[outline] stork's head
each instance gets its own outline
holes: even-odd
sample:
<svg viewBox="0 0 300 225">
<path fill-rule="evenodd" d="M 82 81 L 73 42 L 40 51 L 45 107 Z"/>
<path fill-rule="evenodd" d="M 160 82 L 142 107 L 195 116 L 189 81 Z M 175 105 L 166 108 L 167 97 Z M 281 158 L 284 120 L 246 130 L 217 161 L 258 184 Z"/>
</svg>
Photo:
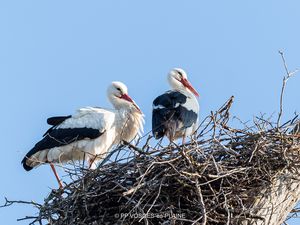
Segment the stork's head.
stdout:
<svg viewBox="0 0 300 225">
<path fill-rule="evenodd" d="M 173 88 L 176 90 L 183 90 L 191 93 L 198 97 L 199 97 L 199 95 L 197 91 L 196 91 L 188 80 L 187 75 L 183 69 L 177 68 L 175 68 L 171 70 L 168 75 L 168 80 L 172 88 Z"/>
<path fill-rule="evenodd" d="M 142 114 L 141 110 L 140 109 L 136 103 L 132 99 L 128 94 L 128 90 L 125 84 L 124 83 L 115 81 L 117 82 L 112 82 L 112 84 L 108 87 L 107 94 L 108 98 L 115 108 L 116 109 L 129 109 L 137 112 L 141 114 Z"/>
</svg>

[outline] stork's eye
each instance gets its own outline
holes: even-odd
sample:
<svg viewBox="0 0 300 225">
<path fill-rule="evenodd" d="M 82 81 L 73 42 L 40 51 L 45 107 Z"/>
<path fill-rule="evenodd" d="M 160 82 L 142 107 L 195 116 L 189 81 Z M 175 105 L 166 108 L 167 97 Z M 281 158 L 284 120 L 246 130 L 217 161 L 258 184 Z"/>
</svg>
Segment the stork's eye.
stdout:
<svg viewBox="0 0 300 225">
<path fill-rule="evenodd" d="M 179 71 L 177 71 L 181 78 L 182 76 L 183 78 L 183 74 Z"/>
<path fill-rule="evenodd" d="M 116 89 L 121 92 L 121 89 L 119 88 Z"/>
</svg>

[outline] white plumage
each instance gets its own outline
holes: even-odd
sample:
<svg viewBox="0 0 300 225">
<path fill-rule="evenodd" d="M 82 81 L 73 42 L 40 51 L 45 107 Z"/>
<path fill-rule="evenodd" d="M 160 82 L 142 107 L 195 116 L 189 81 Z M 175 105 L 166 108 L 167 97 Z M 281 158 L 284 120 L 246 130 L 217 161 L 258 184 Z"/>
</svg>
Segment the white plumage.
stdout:
<svg viewBox="0 0 300 225">
<path fill-rule="evenodd" d="M 111 147 L 118 144 L 123 140 L 130 142 L 143 130 L 143 117 L 138 113 L 135 115 L 131 115 L 126 109 L 114 110 L 109 110 L 100 108 L 87 107 L 78 110 L 75 115 L 65 121 L 55 129 L 78 128 L 90 128 L 100 130 L 101 136 L 95 139 L 89 139 L 87 138 L 83 140 L 73 142 L 67 145 L 53 148 L 48 150 L 47 161 L 52 162 L 65 162 L 71 160 L 81 160 L 85 158 L 87 161 L 91 163 L 91 168 L 95 168 L 98 161 L 104 158 Z M 128 120 L 133 121 L 133 123 L 128 124 Z M 39 158 L 39 161 L 46 161 L 42 158 Z"/>
</svg>

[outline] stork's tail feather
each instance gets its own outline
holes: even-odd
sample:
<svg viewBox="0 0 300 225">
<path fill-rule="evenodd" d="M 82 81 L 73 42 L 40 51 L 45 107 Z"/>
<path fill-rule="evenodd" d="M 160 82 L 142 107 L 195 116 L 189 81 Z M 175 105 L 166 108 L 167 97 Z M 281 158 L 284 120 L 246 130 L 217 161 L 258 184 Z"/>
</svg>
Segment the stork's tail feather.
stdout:
<svg viewBox="0 0 300 225">
<path fill-rule="evenodd" d="M 36 157 L 34 157 L 35 154 L 40 151 L 37 147 L 36 145 L 35 147 L 30 150 L 26 155 L 21 162 L 21 163 L 23 166 L 23 167 L 26 171 L 30 171 L 31 170 L 35 167 L 41 164 L 42 163 L 38 161 Z"/>
<path fill-rule="evenodd" d="M 164 136 L 165 136 L 166 131 L 164 123 L 165 122 L 158 117 L 153 117 L 152 122 L 152 129 L 153 137 L 154 135 L 155 139 L 159 139 L 163 137 Z"/>
<path fill-rule="evenodd" d="M 27 162 L 27 158 L 25 157 L 24 157 L 21 163 L 22 163 L 23 167 L 26 171 L 30 171 L 34 168 L 30 166 L 28 166 L 26 162 Z"/>
<path fill-rule="evenodd" d="M 159 139 L 163 137 L 164 135 L 165 137 L 165 133 L 164 129 L 160 128 L 162 129 L 155 129 L 157 130 L 153 131 L 153 134 L 155 138 L 155 139 Z"/>
</svg>

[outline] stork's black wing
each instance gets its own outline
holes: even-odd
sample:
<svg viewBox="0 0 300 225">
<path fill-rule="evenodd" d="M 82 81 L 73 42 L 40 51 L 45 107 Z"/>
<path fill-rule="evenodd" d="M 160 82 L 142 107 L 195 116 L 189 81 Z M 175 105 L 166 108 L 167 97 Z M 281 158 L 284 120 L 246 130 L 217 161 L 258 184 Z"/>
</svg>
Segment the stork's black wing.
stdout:
<svg viewBox="0 0 300 225">
<path fill-rule="evenodd" d="M 47 130 L 43 136 L 44 137 L 53 130 L 59 125 L 65 121 L 66 120 L 72 117 L 71 115 L 67 116 L 63 116 L 51 117 L 47 119 L 47 123 L 50 125 L 52 125 L 52 127 Z"/>
<path fill-rule="evenodd" d="M 153 102 L 152 125 L 152 131 L 155 138 L 158 139 L 162 137 L 166 134 L 167 129 L 169 129 L 171 125 L 173 130 L 177 130 L 180 122 L 183 125 L 183 129 L 189 127 L 196 123 L 198 117 L 197 113 L 184 107 L 184 105 L 187 101 L 188 97 L 180 92 L 176 91 L 169 91 L 162 95 L 157 97 Z"/>
<path fill-rule="evenodd" d="M 85 139 L 95 139 L 99 137 L 103 134 L 98 129 L 90 128 L 82 127 L 84 128 L 58 128 L 56 127 L 66 120 L 72 116 L 67 116 L 65 117 L 52 117 L 47 120 L 48 124 L 53 125 L 44 135 L 42 140 L 37 143 L 26 155 L 23 159 L 22 162 L 24 169 L 28 171 L 32 169 L 32 167 L 30 167 L 26 164 L 26 160 L 32 156 L 39 151 L 41 151 L 70 144 L 76 141 L 79 141 Z"/>
<path fill-rule="evenodd" d="M 49 125 L 56 126 L 60 124 L 66 120 L 67 119 L 73 117 L 70 115 L 68 116 L 63 116 L 51 117 L 47 119 L 47 122 Z"/>
</svg>

